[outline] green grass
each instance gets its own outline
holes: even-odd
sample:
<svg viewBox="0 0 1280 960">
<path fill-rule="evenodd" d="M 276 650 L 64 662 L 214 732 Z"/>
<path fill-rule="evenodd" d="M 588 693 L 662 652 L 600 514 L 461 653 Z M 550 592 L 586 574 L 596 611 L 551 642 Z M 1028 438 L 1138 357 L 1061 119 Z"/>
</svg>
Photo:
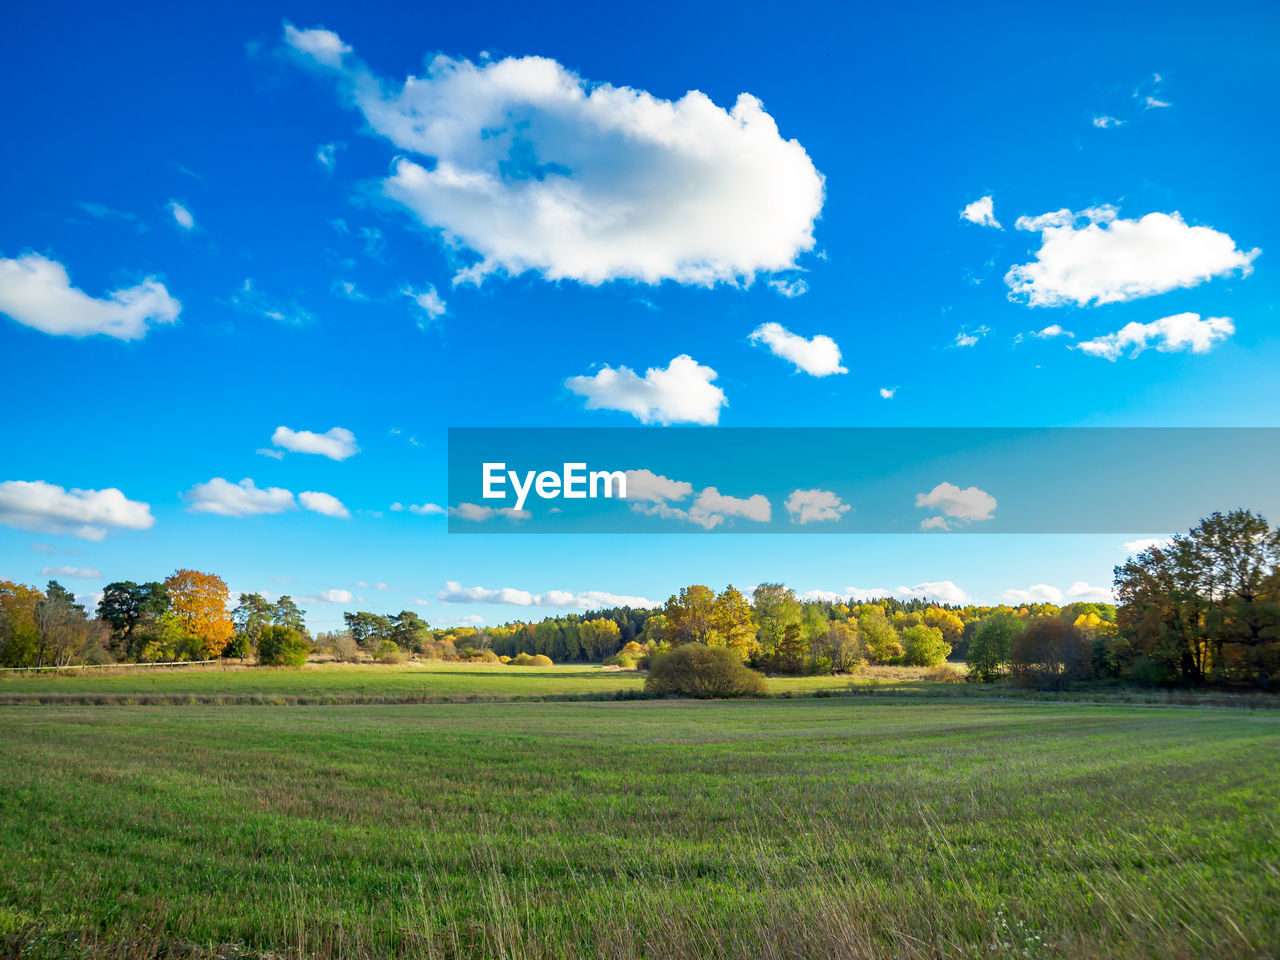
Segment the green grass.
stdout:
<svg viewBox="0 0 1280 960">
<path fill-rule="evenodd" d="M 830 698 L 700 703 L 673 701 L 246 707 L 0 707 L 0 930 L 0 952 L 38 957 L 195 955 L 505 957 L 1274 957 L 1280 947 L 1280 716 L 1274 712 L 1165 707 L 923 702 Z"/>
<path fill-rule="evenodd" d="M 565 665 L 546 668 L 433 661 L 398 665 L 312 663 L 301 669 L 233 665 L 183 668 L 148 668 L 0 674 L 0 701 L 17 702 L 37 695 L 51 698 L 206 697 L 234 698 L 349 698 L 358 700 L 493 699 L 616 695 L 643 690 L 644 675 L 635 671 L 609 670 L 596 665 Z M 771 677 L 770 692 L 798 694 L 849 688 L 849 677 Z"/>
</svg>

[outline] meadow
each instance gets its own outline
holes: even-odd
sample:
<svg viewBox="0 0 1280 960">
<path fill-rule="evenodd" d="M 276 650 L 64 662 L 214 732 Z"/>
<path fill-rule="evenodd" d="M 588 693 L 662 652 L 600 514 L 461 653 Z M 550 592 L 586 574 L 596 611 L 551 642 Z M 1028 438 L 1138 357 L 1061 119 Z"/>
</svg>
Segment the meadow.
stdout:
<svg viewBox="0 0 1280 960">
<path fill-rule="evenodd" d="M 326 701 L 418 702 L 435 699 L 497 699 L 624 696 L 642 692 L 645 674 L 587 664 L 558 665 L 550 667 L 516 667 L 499 664 L 428 661 L 390 665 L 313 662 L 301 669 L 244 666 L 229 662 L 205 667 L 92 669 L 51 672 L 0 672 L 0 703 L 45 699 L 50 701 L 213 698 L 221 702 Z M 852 683 L 917 689 L 928 684 L 925 668 L 871 667 L 856 677 L 824 676 L 770 678 L 770 693 L 799 695 L 821 691 L 846 691 Z"/>
<path fill-rule="evenodd" d="M 1280 951 L 1280 713 L 1160 706 L 961 702 L 835 697 L 731 702 L 631 701 L 302 706 L 3 706 L 0 713 L 0 941 L 7 955 L 37 957 L 469 957 L 519 958 L 939 957 L 1260 957 Z"/>
</svg>

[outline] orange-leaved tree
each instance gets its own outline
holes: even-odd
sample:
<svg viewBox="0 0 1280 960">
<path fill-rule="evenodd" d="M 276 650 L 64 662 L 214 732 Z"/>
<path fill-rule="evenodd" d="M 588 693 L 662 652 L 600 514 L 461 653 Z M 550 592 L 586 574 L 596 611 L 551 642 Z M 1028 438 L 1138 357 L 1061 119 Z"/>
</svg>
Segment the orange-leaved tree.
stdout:
<svg viewBox="0 0 1280 960">
<path fill-rule="evenodd" d="M 229 593 L 226 583 L 218 576 L 189 569 L 178 569 L 164 581 L 173 609 L 184 632 L 201 640 L 206 659 L 220 656 L 236 630 L 227 609 Z"/>
</svg>

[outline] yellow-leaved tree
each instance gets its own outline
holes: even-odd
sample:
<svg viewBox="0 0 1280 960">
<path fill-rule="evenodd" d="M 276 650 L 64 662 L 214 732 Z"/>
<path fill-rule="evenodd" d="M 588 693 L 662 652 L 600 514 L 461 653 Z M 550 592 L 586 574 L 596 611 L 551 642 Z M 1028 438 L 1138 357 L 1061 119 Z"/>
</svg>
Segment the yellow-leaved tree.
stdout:
<svg viewBox="0 0 1280 960">
<path fill-rule="evenodd" d="M 189 635 L 201 640 L 206 659 L 220 656 L 236 629 L 227 608 L 229 593 L 226 583 L 219 576 L 188 569 L 179 569 L 166 579 L 165 585 L 173 610 L 183 630 Z"/>
</svg>

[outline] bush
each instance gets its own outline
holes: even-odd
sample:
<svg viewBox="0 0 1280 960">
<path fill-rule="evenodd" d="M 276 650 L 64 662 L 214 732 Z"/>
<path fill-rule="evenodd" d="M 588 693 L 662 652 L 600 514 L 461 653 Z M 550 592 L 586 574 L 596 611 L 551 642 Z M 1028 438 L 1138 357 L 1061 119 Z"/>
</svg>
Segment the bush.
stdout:
<svg viewBox="0 0 1280 960">
<path fill-rule="evenodd" d="M 1064 690 L 1077 681 L 1087 679 L 1091 674 L 1092 648 L 1083 630 L 1071 623 L 1055 617 L 1039 617 L 1029 622 L 1021 635 L 1014 640 L 1010 660 L 1010 670 L 1015 682 L 1023 686 L 1038 689 Z"/>
<path fill-rule="evenodd" d="M 470 662 L 475 662 L 496 663 L 500 662 L 500 658 L 490 650 L 485 649 L 483 650 L 472 649 L 464 651 L 462 655 L 464 659 Z"/>
<path fill-rule="evenodd" d="M 735 651 L 725 648 L 711 648 L 695 642 L 678 646 L 667 653 L 653 657 L 645 687 L 646 693 L 704 698 L 726 698 L 764 695 L 768 689 L 763 676 L 745 666 Z"/>
<path fill-rule="evenodd" d="M 951 651 L 951 645 L 946 642 L 940 629 L 919 624 L 908 627 L 901 635 L 904 650 L 903 662 L 908 665 L 933 667 L 944 662 Z"/>
<path fill-rule="evenodd" d="M 541 654 L 537 654 L 530 658 L 528 665 L 530 666 L 545 667 L 553 666 L 553 661 L 547 656 Z"/>
<path fill-rule="evenodd" d="M 619 653 L 603 661 L 603 666 L 613 666 L 620 667 L 624 669 L 635 669 L 636 665 L 636 659 L 631 656 Z"/>
<path fill-rule="evenodd" d="M 529 665 L 533 658 L 528 654 L 524 652 L 520 652 L 514 657 L 509 660 L 509 665 L 518 666 L 524 666 Z"/>
<path fill-rule="evenodd" d="M 259 640 L 258 651 L 258 661 L 261 665 L 302 667 L 312 648 L 311 643 L 296 630 L 285 626 L 272 625 L 264 628 Z"/>
<path fill-rule="evenodd" d="M 503 664 L 509 664 L 513 658 L 503 655 L 498 657 L 499 662 Z"/>
<path fill-rule="evenodd" d="M 427 640 L 420 643 L 416 648 L 416 652 L 424 658 L 432 660 L 452 660 L 457 659 L 458 655 L 455 645 L 451 640 Z"/>
<path fill-rule="evenodd" d="M 317 634 L 316 645 L 320 652 L 329 654 L 338 662 L 355 662 L 359 656 L 359 647 L 348 630 Z"/>
<path fill-rule="evenodd" d="M 389 639 L 384 639 L 378 644 L 373 653 L 374 658 L 377 662 L 387 664 L 395 664 L 403 662 L 406 658 L 405 654 L 395 642 Z"/>
<path fill-rule="evenodd" d="M 249 656 L 251 652 L 251 645 L 249 637 L 243 633 L 237 633 L 231 639 L 224 648 L 222 652 L 222 657 L 227 658 L 237 658 L 242 660 Z"/>
<path fill-rule="evenodd" d="M 965 672 L 950 664 L 943 663 L 932 667 L 924 675 L 924 679 L 928 681 L 937 682 L 957 683 L 966 680 Z"/>
</svg>

